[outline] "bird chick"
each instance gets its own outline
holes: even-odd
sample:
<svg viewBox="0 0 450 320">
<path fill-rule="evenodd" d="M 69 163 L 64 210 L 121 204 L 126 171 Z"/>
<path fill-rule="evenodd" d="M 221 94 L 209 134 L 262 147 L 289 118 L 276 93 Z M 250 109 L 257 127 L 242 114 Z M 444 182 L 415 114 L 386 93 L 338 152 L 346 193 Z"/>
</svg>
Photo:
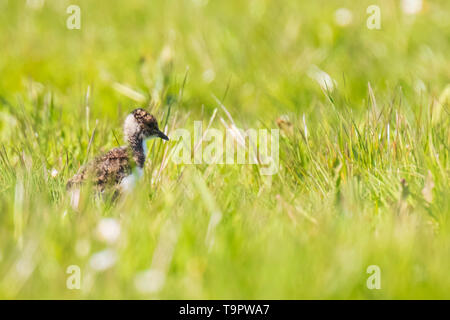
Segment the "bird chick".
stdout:
<svg viewBox="0 0 450 320">
<path fill-rule="evenodd" d="M 146 147 L 146 140 L 154 138 L 160 138 L 164 140 L 170 140 L 159 128 L 155 117 L 142 108 L 139 108 L 132 111 L 125 120 L 123 130 L 127 145 L 112 149 L 107 153 L 96 158 L 84 166 L 81 167 L 77 174 L 70 179 L 67 184 L 67 189 L 73 191 L 74 187 L 79 187 L 84 181 L 88 180 L 100 191 L 104 191 L 106 187 L 111 186 L 117 188 L 119 192 L 127 192 L 132 190 L 138 180 L 142 175 L 147 152 Z"/>
</svg>

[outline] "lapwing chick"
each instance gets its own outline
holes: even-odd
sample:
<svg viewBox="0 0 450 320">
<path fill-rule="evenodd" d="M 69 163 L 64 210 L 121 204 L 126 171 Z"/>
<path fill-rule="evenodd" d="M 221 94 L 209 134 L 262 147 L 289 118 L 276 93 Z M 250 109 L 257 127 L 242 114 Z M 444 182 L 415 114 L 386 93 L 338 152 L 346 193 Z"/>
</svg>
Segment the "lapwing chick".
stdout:
<svg viewBox="0 0 450 320">
<path fill-rule="evenodd" d="M 67 184 L 67 190 L 75 190 L 79 196 L 79 187 L 85 181 L 89 181 L 95 186 L 97 190 L 102 192 L 108 187 L 112 187 L 121 192 L 128 192 L 132 190 L 137 181 L 142 175 L 147 152 L 146 141 L 153 138 L 160 138 L 164 140 L 170 140 L 159 128 L 155 117 L 143 109 L 139 108 L 132 111 L 125 119 L 123 130 L 127 145 L 112 149 L 107 153 L 96 158 L 92 161 L 81 167 L 77 174 L 70 179 Z"/>
</svg>

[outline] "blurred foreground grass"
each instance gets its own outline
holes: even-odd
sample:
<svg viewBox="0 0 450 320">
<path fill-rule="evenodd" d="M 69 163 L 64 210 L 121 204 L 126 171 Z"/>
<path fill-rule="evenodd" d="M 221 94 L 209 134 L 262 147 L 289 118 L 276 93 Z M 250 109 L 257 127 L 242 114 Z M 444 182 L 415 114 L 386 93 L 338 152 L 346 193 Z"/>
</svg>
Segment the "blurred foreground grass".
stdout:
<svg viewBox="0 0 450 320">
<path fill-rule="evenodd" d="M 290 299 L 301 298 L 450 298 L 450 213 L 449 162 L 450 30 L 448 1 L 424 1 L 420 12 L 406 15 L 408 1 L 211 1 L 203 0 L 167 1 L 17 1 L 0 1 L 0 298 L 63 298 L 194 298 Z M 128 112 L 139 105 L 152 110 L 170 135 L 177 127 L 192 130 L 194 120 L 202 120 L 205 128 L 217 108 L 212 127 L 224 130 L 220 117 L 230 122 L 218 101 L 227 108 L 239 128 L 277 128 L 276 119 L 290 119 L 280 130 L 280 171 L 274 176 L 261 176 L 256 165 L 177 165 L 167 158 L 177 142 L 150 141 L 150 158 L 146 165 L 144 178 L 134 194 L 114 206 L 83 193 L 79 213 L 71 210 L 64 183 L 86 160 L 123 142 L 121 123 Z M 66 29 L 67 6 L 77 3 L 81 9 L 81 30 Z M 373 3 L 381 8 L 381 30 L 368 30 L 366 8 Z M 381 290 L 369 290 L 366 285 L 368 265 L 381 267 Z M 81 267 L 81 290 L 69 290 L 66 286 L 69 265 Z"/>
</svg>

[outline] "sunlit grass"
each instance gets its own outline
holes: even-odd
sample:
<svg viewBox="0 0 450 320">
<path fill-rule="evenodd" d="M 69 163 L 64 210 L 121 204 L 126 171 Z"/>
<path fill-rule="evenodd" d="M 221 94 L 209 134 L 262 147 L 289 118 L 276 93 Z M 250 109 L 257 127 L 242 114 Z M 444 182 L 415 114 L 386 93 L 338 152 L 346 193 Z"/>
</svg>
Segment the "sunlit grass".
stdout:
<svg viewBox="0 0 450 320">
<path fill-rule="evenodd" d="M 378 1 L 382 14 L 382 29 L 369 31 L 366 26 L 366 7 L 373 2 L 335 1 L 159 1 L 129 0 L 116 7 L 108 1 L 69 1 L 81 5 L 82 30 L 68 30 L 65 26 L 67 1 L 45 1 L 39 9 L 22 2 L 0 0 L 0 205 L 0 298 L 23 298 L 150 298 L 334 299 L 450 298 L 450 239 L 449 144 L 450 51 L 447 1 L 425 1 L 421 12 L 407 16 L 395 1 Z M 177 142 L 151 140 L 144 178 L 134 193 L 114 203 L 93 195 L 88 188 L 81 193 L 78 211 L 72 208 L 65 184 L 81 165 L 101 152 L 124 143 L 120 125 L 128 112 L 138 106 L 151 109 L 169 136 L 178 128 L 192 129 L 194 120 L 224 131 L 228 110 L 239 128 L 280 128 L 280 166 L 277 175 L 262 176 L 256 165 L 176 165 L 169 157 Z M 368 265 L 378 265 L 381 270 L 381 290 L 369 290 L 366 285 Z M 81 290 L 68 290 L 66 269 L 73 264 L 81 268 Z M 335 10 L 344 7 L 351 11 L 351 21 L 341 26 L 335 20 Z"/>
</svg>

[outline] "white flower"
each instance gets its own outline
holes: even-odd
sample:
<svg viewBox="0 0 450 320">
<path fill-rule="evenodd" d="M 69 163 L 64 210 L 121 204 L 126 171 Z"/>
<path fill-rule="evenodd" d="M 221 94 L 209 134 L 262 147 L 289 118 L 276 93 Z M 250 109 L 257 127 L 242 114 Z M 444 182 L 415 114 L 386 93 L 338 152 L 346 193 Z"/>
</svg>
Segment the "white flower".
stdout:
<svg viewBox="0 0 450 320">
<path fill-rule="evenodd" d="M 98 223 L 96 231 L 100 239 L 110 244 L 116 242 L 120 235 L 121 229 L 120 223 L 116 219 L 112 218 L 104 218 Z"/>
<path fill-rule="evenodd" d="M 349 9 L 345 8 L 341 8 L 337 10 L 336 9 L 334 16 L 336 24 L 343 27 L 351 24 L 353 19 L 353 17 L 352 13 Z"/>
<path fill-rule="evenodd" d="M 208 69 L 204 71 L 202 76 L 204 81 L 207 83 L 208 83 L 212 82 L 215 78 L 215 73 L 213 69 Z"/>
<path fill-rule="evenodd" d="M 423 2 L 421 1 L 423 0 L 402 0 L 401 5 L 402 10 L 405 14 L 412 15 L 419 13 L 422 9 Z"/>
<path fill-rule="evenodd" d="M 103 271 L 110 268 L 115 264 L 117 260 L 117 256 L 116 252 L 112 249 L 107 249 L 102 251 L 92 255 L 92 256 L 89 261 L 91 268 L 97 271 Z"/>
<path fill-rule="evenodd" d="M 52 177 L 56 177 L 58 173 L 58 172 L 54 167 L 51 171 L 51 175 Z"/>
<path fill-rule="evenodd" d="M 134 283 L 137 290 L 142 293 L 152 293 L 157 292 L 161 290 L 164 284 L 165 280 L 165 273 L 157 269 L 149 269 L 149 270 L 139 273 L 135 276 Z"/>
</svg>

